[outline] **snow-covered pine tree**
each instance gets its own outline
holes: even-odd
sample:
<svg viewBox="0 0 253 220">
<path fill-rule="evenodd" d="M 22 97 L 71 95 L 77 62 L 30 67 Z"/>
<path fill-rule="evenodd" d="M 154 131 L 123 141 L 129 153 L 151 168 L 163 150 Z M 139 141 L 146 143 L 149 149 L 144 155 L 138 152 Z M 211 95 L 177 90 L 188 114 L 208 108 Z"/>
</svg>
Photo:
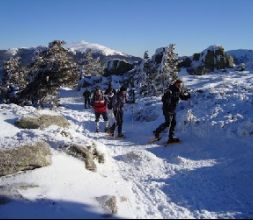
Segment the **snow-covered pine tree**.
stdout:
<svg viewBox="0 0 253 220">
<path fill-rule="evenodd" d="M 84 71 L 84 75 L 93 76 L 99 76 L 103 75 L 104 71 L 104 67 L 100 59 L 100 58 L 95 59 L 92 55 L 92 51 L 90 50 L 88 50 L 86 54 L 83 66 Z"/>
<path fill-rule="evenodd" d="M 147 95 L 156 95 L 156 88 L 154 82 L 155 77 L 156 73 L 154 66 L 155 66 L 154 64 L 149 57 L 147 51 L 145 51 L 144 56 L 144 61 L 143 70 L 145 73 L 145 86 L 147 91 Z"/>
<path fill-rule="evenodd" d="M 16 93 L 21 90 L 25 88 L 28 82 L 27 75 L 27 71 L 25 67 L 21 65 L 20 59 L 19 57 L 13 58 L 15 57 L 11 58 L 3 64 L 3 75 L 1 85 L 1 95 L 2 100 L 7 103 L 15 101 Z"/>
<path fill-rule="evenodd" d="M 43 103 L 48 101 L 47 98 L 50 98 L 51 104 L 57 104 L 57 92 L 61 86 L 72 86 L 76 83 L 79 78 L 79 75 L 77 70 L 77 66 L 73 58 L 67 50 L 63 46 L 64 42 L 57 40 L 50 43 L 48 49 L 40 52 L 34 62 L 31 65 L 29 71 L 29 79 L 30 81 L 26 88 L 19 94 L 19 103 L 30 101 L 43 104 Z"/>
<path fill-rule="evenodd" d="M 165 90 L 165 87 L 167 87 L 167 85 L 174 81 L 178 78 L 178 55 L 175 51 L 175 44 L 171 44 L 166 48 L 164 48 L 163 56 L 159 71 L 159 77 L 161 81 L 162 88 L 163 94 Z"/>
<path fill-rule="evenodd" d="M 136 71 L 137 73 L 135 79 L 135 83 L 138 88 L 142 88 L 146 87 L 147 73 L 147 66 L 146 64 L 149 59 L 148 52 L 149 51 L 145 51 L 143 59 L 139 66 L 137 66 Z"/>
</svg>

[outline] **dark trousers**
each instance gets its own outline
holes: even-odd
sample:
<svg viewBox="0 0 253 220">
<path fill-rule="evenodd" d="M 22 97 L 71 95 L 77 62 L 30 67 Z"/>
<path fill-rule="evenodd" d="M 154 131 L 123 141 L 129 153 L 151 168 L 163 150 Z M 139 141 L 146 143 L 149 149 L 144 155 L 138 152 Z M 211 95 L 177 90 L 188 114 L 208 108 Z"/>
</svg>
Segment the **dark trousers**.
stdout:
<svg viewBox="0 0 253 220">
<path fill-rule="evenodd" d="M 169 138 L 173 138 L 175 133 L 176 121 L 176 113 L 165 113 L 164 118 L 165 116 L 165 122 L 160 125 L 155 131 L 158 135 L 159 134 L 165 130 L 167 128 L 169 128 Z"/>
<path fill-rule="evenodd" d="M 114 133 L 117 126 L 118 128 L 118 134 L 122 134 L 123 123 L 123 119 L 124 113 L 123 115 L 123 110 L 119 110 L 121 111 L 114 111 L 114 115 L 115 117 L 116 123 L 113 124 L 111 128 L 111 132 Z"/>
<path fill-rule="evenodd" d="M 108 117 L 107 112 L 101 113 L 95 112 L 95 119 L 96 117 L 95 122 L 99 122 L 100 117 L 102 114 L 102 116 L 104 120 L 104 121 L 108 121 Z"/>
<path fill-rule="evenodd" d="M 84 102 L 85 104 L 85 108 L 89 108 L 91 103 L 90 100 L 90 98 L 85 98 Z"/>
</svg>

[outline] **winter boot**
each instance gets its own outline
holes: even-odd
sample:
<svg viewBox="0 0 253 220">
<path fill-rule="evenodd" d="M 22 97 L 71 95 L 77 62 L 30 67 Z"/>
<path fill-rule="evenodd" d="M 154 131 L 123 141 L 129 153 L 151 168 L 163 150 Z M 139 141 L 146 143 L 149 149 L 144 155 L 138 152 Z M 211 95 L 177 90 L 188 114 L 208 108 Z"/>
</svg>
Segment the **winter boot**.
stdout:
<svg viewBox="0 0 253 220">
<path fill-rule="evenodd" d="M 125 138 L 125 137 L 121 132 L 119 135 L 118 133 L 118 138 Z"/>
<path fill-rule="evenodd" d="M 159 140 L 161 139 L 160 135 L 156 130 L 154 131 L 153 132 L 153 133 L 155 137 L 154 139 Z"/>
<path fill-rule="evenodd" d="M 99 131 L 99 122 L 96 122 L 96 133 L 100 132 Z"/>
<path fill-rule="evenodd" d="M 107 120 L 105 123 L 105 133 L 109 133 L 110 129 L 109 128 L 109 122 Z"/>
</svg>

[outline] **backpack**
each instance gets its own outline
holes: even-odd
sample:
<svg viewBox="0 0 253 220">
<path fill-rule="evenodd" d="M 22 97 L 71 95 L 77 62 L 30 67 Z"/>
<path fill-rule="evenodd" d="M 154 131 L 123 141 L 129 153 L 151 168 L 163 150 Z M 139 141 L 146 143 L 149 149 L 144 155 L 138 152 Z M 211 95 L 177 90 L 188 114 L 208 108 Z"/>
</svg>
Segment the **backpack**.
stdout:
<svg viewBox="0 0 253 220">
<path fill-rule="evenodd" d="M 173 93 L 169 90 L 167 90 L 162 97 L 163 106 L 167 106 L 166 107 L 170 105 L 171 103 L 171 97 L 172 99 L 171 94 Z"/>
<path fill-rule="evenodd" d="M 114 95 L 110 96 L 108 94 L 107 99 L 107 106 L 110 111 L 113 107 L 113 99 Z"/>
</svg>

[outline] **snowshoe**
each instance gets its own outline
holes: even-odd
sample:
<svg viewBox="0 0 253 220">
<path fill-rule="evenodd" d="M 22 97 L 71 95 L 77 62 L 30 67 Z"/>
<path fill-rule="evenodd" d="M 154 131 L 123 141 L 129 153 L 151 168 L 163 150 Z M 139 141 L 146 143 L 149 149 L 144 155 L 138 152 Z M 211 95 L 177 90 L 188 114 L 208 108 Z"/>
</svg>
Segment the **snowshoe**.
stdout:
<svg viewBox="0 0 253 220">
<path fill-rule="evenodd" d="M 178 138 L 170 138 L 167 142 L 167 144 L 170 144 L 181 143 L 181 140 Z"/>
<path fill-rule="evenodd" d="M 148 144 L 152 144 L 161 140 L 160 134 L 155 131 L 153 131 L 153 133 L 155 137 L 151 139 L 148 143 Z"/>
<path fill-rule="evenodd" d="M 158 137 L 156 137 L 152 139 L 148 142 L 148 144 L 152 144 L 161 140 L 161 137 L 156 138 Z"/>
<path fill-rule="evenodd" d="M 153 135 L 154 133 L 155 138 L 160 140 L 161 138 L 160 139 L 160 134 L 155 130 L 154 132 L 153 130 Z"/>
</svg>

